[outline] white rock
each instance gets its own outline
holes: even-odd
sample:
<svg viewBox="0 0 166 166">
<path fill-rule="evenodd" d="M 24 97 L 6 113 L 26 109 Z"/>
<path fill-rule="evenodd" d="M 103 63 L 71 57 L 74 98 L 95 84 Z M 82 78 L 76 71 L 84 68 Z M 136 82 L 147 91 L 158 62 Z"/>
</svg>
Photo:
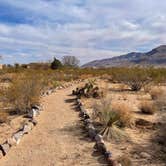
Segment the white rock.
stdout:
<svg viewBox="0 0 166 166">
<path fill-rule="evenodd" d="M 143 159 L 144 158 L 150 159 L 151 157 L 151 155 L 146 152 L 141 152 L 140 155 Z"/>
<path fill-rule="evenodd" d="M 23 134 L 27 134 L 28 133 L 32 130 L 34 126 L 33 123 L 28 123 L 23 126 L 23 131 L 22 129 L 23 133 Z"/>
<path fill-rule="evenodd" d="M 16 141 L 17 144 L 19 144 L 22 137 L 24 133 L 22 132 L 24 131 L 19 131 L 13 135 L 13 137 Z"/>
<path fill-rule="evenodd" d="M 104 143 L 104 141 L 102 135 L 98 134 L 95 136 L 95 141 L 98 142 Z"/>
<path fill-rule="evenodd" d="M 1 147 L 3 150 L 3 151 L 5 154 L 6 155 L 10 149 L 11 146 L 7 143 L 5 143 L 1 145 Z"/>
<path fill-rule="evenodd" d="M 7 139 L 7 143 L 11 146 L 13 146 L 17 144 L 16 140 L 12 137 Z"/>
</svg>

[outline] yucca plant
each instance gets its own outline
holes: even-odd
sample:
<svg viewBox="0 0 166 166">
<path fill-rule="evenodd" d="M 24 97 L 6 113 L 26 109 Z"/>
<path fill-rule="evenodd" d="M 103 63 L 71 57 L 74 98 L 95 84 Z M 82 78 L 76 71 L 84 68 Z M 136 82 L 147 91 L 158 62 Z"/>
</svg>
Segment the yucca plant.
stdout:
<svg viewBox="0 0 166 166">
<path fill-rule="evenodd" d="M 112 107 L 110 102 L 104 101 L 97 106 L 95 112 L 96 112 L 94 117 L 98 119 L 102 126 L 100 130 L 100 134 L 107 140 L 114 139 L 114 140 L 119 141 L 127 139 L 127 135 L 125 133 L 120 127 L 121 120 L 121 116 L 120 112 L 116 111 L 114 111 Z"/>
<path fill-rule="evenodd" d="M 102 134 L 105 139 L 110 140 L 110 139 L 119 140 L 119 141 L 123 139 L 127 138 L 127 137 L 123 130 L 118 127 L 118 123 L 120 122 L 120 116 L 117 112 L 111 111 L 104 111 L 99 115 L 101 115 L 100 118 L 101 122 L 103 126 L 100 132 L 100 134 Z"/>
</svg>

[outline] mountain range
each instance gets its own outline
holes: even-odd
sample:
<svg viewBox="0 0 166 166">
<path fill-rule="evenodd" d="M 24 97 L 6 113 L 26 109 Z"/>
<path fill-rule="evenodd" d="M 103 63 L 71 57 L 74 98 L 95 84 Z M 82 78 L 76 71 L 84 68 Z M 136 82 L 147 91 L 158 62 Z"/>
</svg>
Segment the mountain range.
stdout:
<svg viewBox="0 0 166 166">
<path fill-rule="evenodd" d="M 124 67 L 129 66 L 127 67 L 137 66 L 141 66 L 145 67 L 147 66 L 162 67 L 166 67 L 166 45 L 162 45 L 158 47 L 153 49 L 150 51 L 145 53 L 137 52 L 132 52 L 124 55 L 118 56 L 111 58 L 99 60 L 92 61 L 83 65 L 82 67 L 92 67 L 96 68 L 105 67 Z"/>
</svg>

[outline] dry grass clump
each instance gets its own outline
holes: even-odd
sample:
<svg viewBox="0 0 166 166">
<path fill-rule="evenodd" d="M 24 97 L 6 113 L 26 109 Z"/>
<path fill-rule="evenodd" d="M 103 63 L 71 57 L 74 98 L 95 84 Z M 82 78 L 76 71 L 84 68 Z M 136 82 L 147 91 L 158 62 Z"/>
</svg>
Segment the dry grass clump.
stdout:
<svg viewBox="0 0 166 166">
<path fill-rule="evenodd" d="M 4 111 L 0 111 L 0 124 L 6 122 L 7 121 L 8 113 Z"/>
<path fill-rule="evenodd" d="M 150 93 L 152 99 L 155 100 L 156 105 L 158 108 L 158 109 L 162 111 L 162 110 L 166 109 L 166 88 L 164 87 L 160 87 L 162 86 L 158 87 L 155 87 L 151 89 L 149 93 Z"/>
<path fill-rule="evenodd" d="M 129 110 L 127 107 L 125 111 L 122 110 L 122 106 L 119 105 L 119 107 L 113 108 L 111 101 L 108 99 L 102 99 L 100 103 L 95 106 L 94 107 L 94 118 L 99 120 L 99 123 L 101 123 L 102 127 L 100 131 L 100 135 L 101 133 L 105 139 L 110 140 L 108 139 L 113 139 L 117 141 L 125 140 L 127 139 L 127 135 L 125 133 L 121 128 L 123 125 L 123 127 L 128 125 L 130 123 L 131 119 L 131 114 L 128 112 Z"/>
<path fill-rule="evenodd" d="M 124 156 L 120 156 L 117 160 L 118 160 L 118 164 L 119 162 L 121 166 L 132 166 L 132 162 L 130 158 L 126 155 L 122 155 Z"/>
<path fill-rule="evenodd" d="M 160 98 L 160 95 L 161 97 L 163 93 L 163 89 L 159 87 L 156 87 L 152 88 L 149 92 L 150 94 L 152 99 L 155 100 L 159 98 Z"/>
<path fill-rule="evenodd" d="M 149 114 L 154 114 L 157 110 L 157 109 L 154 103 L 148 101 L 144 101 L 140 103 L 139 108 L 140 109 L 142 113 Z"/>
<path fill-rule="evenodd" d="M 119 113 L 120 115 L 120 125 L 123 127 L 127 127 L 125 126 L 130 127 L 134 124 L 133 118 L 133 115 L 131 111 L 131 108 L 125 103 L 123 102 L 119 103 L 121 102 L 114 104 L 113 103 L 112 107 L 114 111 Z"/>
</svg>

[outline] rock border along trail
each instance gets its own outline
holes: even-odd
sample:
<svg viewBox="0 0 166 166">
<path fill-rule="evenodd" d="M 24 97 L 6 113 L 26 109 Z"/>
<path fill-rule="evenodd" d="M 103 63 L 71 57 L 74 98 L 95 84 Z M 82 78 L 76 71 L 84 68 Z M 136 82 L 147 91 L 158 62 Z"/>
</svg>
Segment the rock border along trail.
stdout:
<svg viewBox="0 0 166 166">
<path fill-rule="evenodd" d="M 105 165 L 100 162 L 100 158 L 97 158 L 92 155 L 94 143 L 86 140 L 83 136 L 81 128 L 80 129 L 78 114 L 75 110 L 73 101 L 75 97 L 70 95 L 74 86 L 66 89 L 59 90 L 52 94 L 43 98 L 42 104 L 44 109 L 38 118 L 38 124 L 29 134 L 24 136 L 21 141 L 19 145 L 12 148 L 7 155 L 0 160 L 0 166 L 80 166 L 80 165 L 84 166 L 88 165 L 93 166 Z"/>
</svg>

